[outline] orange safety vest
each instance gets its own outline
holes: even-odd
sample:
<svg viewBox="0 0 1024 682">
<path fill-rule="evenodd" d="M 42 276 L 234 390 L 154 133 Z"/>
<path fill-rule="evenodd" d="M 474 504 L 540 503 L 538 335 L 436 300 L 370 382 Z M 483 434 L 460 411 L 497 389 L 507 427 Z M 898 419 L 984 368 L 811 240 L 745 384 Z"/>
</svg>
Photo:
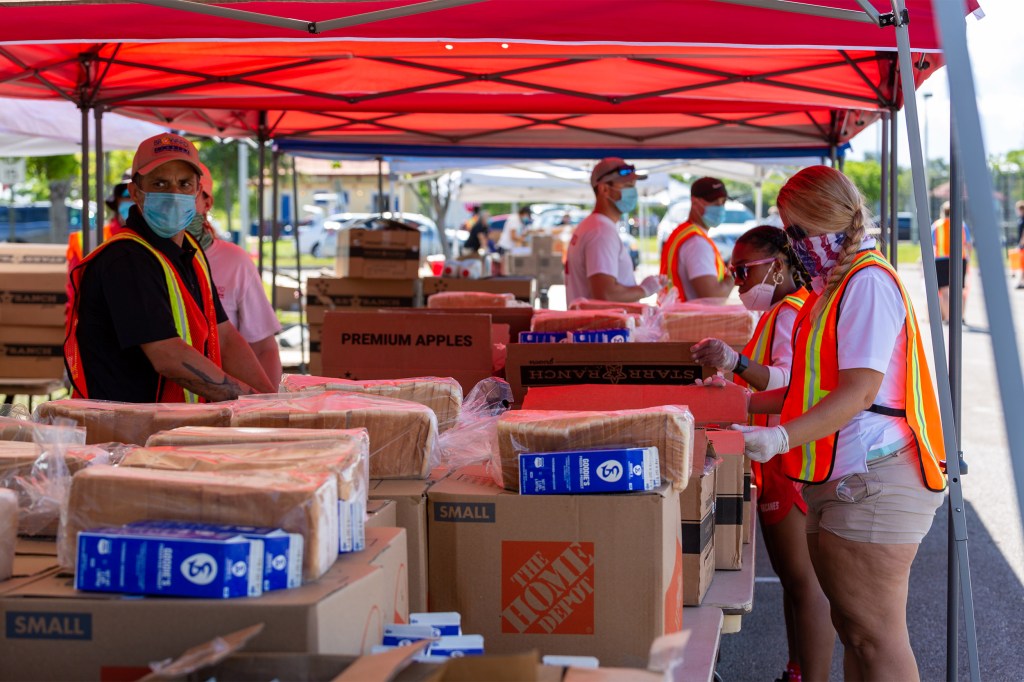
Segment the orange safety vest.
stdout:
<svg viewBox="0 0 1024 682">
<path fill-rule="evenodd" d="M 812 294 L 798 315 L 795 332 L 792 375 L 783 406 L 781 423 L 785 424 L 811 409 L 833 390 L 838 382 L 838 316 L 844 293 L 853 275 L 866 268 L 879 267 L 889 274 L 900 290 L 906 312 L 907 355 L 906 396 L 905 410 L 873 405 L 870 411 L 906 418 L 918 445 L 920 465 L 925 485 L 932 491 L 945 490 L 946 479 L 939 463 L 945 456 L 943 437 L 939 410 L 912 304 L 896 272 L 876 249 L 860 252 L 848 273 L 826 302 L 819 317 L 812 319 L 810 313 L 819 295 Z M 791 450 L 783 455 L 783 470 L 791 479 L 812 484 L 823 483 L 830 479 L 834 466 L 838 431 Z"/>
<path fill-rule="evenodd" d="M 707 241 L 711 246 L 715 256 L 716 274 L 719 282 L 723 281 L 726 273 L 726 266 L 717 247 L 700 226 L 692 222 L 686 222 L 679 225 L 672 233 L 664 244 L 661 255 L 660 274 L 669 276 L 671 285 L 677 289 L 680 301 L 686 301 L 685 287 L 679 277 L 679 264 L 681 249 L 684 243 L 691 238 L 701 238 Z"/>
<path fill-rule="evenodd" d="M 950 219 L 946 218 L 933 222 L 933 230 L 934 236 L 933 241 L 935 257 L 944 257 L 948 258 L 950 255 Z M 962 240 L 962 255 L 966 260 L 968 244 L 966 229 L 961 232 Z"/>
<path fill-rule="evenodd" d="M 211 275 L 205 255 L 191 235 L 185 234 L 185 239 L 196 248 L 197 254 L 193 261 L 193 267 L 200 285 L 202 308 L 197 304 L 169 259 L 137 233 L 129 229 L 113 236 L 93 250 L 71 273 L 72 283 L 76 292 L 80 287 L 87 265 L 104 249 L 112 243 L 120 241 L 132 241 L 145 247 L 158 261 L 163 269 L 176 330 L 179 337 L 217 365 L 221 366 L 220 349 Z M 79 301 L 77 295 L 67 324 L 64 348 L 65 361 L 72 386 L 74 398 L 89 398 L 85 367 L 83 366 L 78 339 Z M 185 389 L 175 382 L 160 377 L 155 402 L 162 403 L 188 402 L 193 403 L 202 402 L 203 398 Z"/>
<path fill-rule="evenodd" d="M 751 339 L 742 352 L 753 362 L 766 366 L 770 365 L 772 359 L 771 352 L 773 347 L 777 320 L 779 315 L 785 307 L 789 307 L 799 313 L 808 297 L 809 291 L 804 288 L 798 288 L 795 292 L 786 296 L 760 318 Z M 753 482 L 760 489 L 762 485 L 761 463 L 753 462 L 752 467 Z M 769 415 L 761 414 L 751 414 L 749 421 L 750 425 L 767 426 Z M 747 382 L 735 374 L 733 380 L 739 386 L 748 386 Z"/>
</svg>

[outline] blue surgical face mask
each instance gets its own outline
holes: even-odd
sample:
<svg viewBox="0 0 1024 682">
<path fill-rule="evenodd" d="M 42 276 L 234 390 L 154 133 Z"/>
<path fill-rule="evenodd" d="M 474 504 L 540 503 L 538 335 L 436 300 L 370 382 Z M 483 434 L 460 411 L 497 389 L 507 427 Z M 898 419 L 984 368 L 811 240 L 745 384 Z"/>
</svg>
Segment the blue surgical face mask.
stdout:
<svg viewBox="0 0 1024 682">
<path fill-rule="evenodd" d="M 126 223 L 133 202 L 129 201 L 124 201 L 118 204 L 118 213 L 120 217 L 122 223 Z"/>
<path fill-rule="evenodd" d="M 160 237 L 170 238 L 182 231 L 190 224 L 196 213 L 196 195 L 172 193 L 144 193 L 140 192 L 143 196 L 142 214 L 150 228 Z"/>
<path fill-rule="evenodd" d="M 707 227 L 715 227 L 721 224 L 725 217 L 725 209 L 724 205 L 708 205 L 705 209 L 703 216 L 703 221 Z"/>
<path fill-rule="evenodd" d="M 620 198 L 614 202 L 615 207 L 623 214 L 627 214 L 631 212 L 636 208 L 638 201 L 638 193 L 636 187 L 624 187 L 620 189 Z"/>
</svg>

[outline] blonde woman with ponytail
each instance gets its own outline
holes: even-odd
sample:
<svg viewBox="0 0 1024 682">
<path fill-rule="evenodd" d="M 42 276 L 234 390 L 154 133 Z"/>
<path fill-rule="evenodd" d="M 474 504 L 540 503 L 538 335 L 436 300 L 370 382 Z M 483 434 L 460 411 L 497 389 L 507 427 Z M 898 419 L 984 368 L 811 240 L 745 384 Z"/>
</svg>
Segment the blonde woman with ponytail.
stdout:
<svg viewBox="0 0 1024 682">
<path fill-rule="evenodd" d="M 812 565 L 830 605 L 832 619 L 844 647 L 844 669 L 846 680 L 920 679 L 905 623 L 910 566 L 943 498 L 945 476 L 939 462 L 945 458 L 937 404 L 913 308 L 895 269 L 884 259 L 866 230 L 871 221 L 858 189 L 839 170 L 816 165 L 794 175 L 781 190 L 777 203 L 794 251 L 811 278 L 812 293 L 797 317 L 793 338 L 793 362 L 789 387 L 751 395 L 751 413 L 781 414 L 780 426 L 733 426 L 744 433 L 746 455 L 761 463 L 779 456 L 786 476 L 805 485 L 803 495 L 807 505 L 807 543 Z"/>
</svg>

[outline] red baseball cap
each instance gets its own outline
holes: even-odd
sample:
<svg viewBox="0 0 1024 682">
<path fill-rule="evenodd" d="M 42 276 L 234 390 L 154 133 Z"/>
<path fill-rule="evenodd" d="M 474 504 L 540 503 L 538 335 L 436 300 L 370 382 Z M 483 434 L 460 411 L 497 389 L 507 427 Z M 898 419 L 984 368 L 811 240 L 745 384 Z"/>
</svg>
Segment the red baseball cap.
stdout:
<svg viewBox="0 0 1024 682">
<path fill-rule="evenodd" d="M 212 177 L 209 168 L 201 162 L 199 164 L 201 173 L 200 174 L 200 186 L 201 192 L 206 194 L 213 199 L 213 190 Z"/>
<path fill-rule="evenodd" d="M 193 166 L 198 174 L 203 175 L 202 165 L 199 159 L 198 151 L 192 142 L 181 136 L 171 133 L 162 133 L 145 140 L 140 144 L 133 159 L 132 168 L 132 174 L 146 175 L 167 162 L 178 160 L 184 161 Z"/>
</svg>

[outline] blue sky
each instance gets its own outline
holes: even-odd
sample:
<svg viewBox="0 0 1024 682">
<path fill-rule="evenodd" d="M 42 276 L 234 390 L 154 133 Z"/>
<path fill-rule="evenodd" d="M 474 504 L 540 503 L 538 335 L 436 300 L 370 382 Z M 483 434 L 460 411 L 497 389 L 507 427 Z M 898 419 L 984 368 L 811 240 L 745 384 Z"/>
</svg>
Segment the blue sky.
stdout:
<svg viewBox="0 0 1024 682">
<path fill-rule="evenodd" d="M 991 155 L 1024 148 L 1024 0 L 979 0 L 986 16 L 981 21 L 967 17 L 967 34 L 987 153 Z M 919 108 L 924 111 L 924 92 L 933 94 L 928 103 L 928 137 L 926 148 L 929 157 L 949 157 L 949 101 L 946 69 L 941 69 L 918 89 Z M 853 140 L 853 158 L 862 158 L 864 153 L 878 150 L 878 128 L 873 126 Z M 909 162 L 905 133 L 900 129 L 900 164 L 906 166 Z"/>
</svg>

